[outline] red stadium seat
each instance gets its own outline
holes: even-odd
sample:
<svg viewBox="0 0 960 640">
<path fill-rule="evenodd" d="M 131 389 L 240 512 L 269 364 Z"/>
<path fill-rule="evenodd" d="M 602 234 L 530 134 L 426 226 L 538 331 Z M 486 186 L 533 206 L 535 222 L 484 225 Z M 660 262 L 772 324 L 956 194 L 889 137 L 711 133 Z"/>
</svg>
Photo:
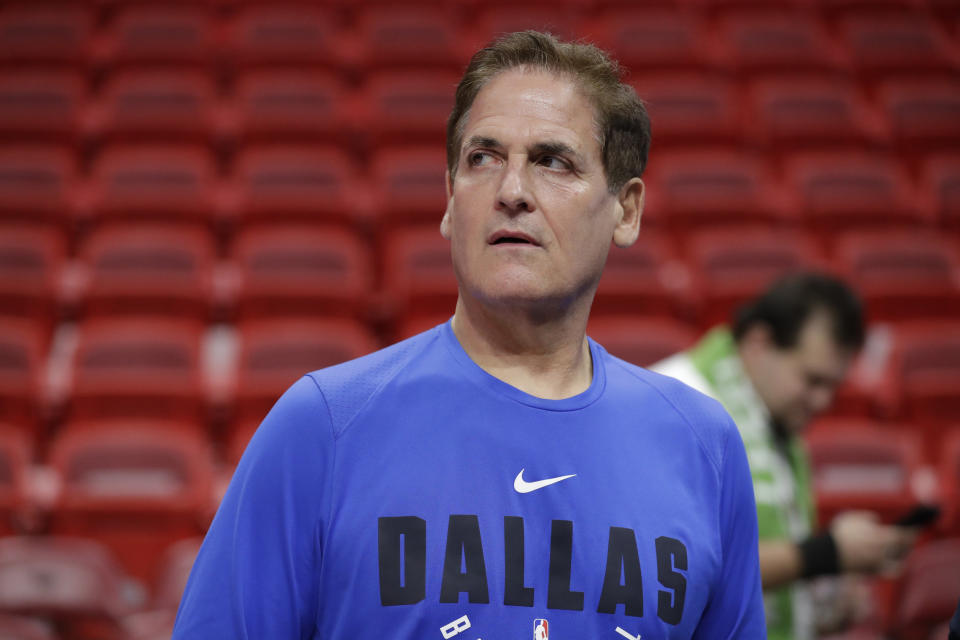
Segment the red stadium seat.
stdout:
<svg viewBox="0 0 960 640">
<path fill-rule="evenodd" d="M 733 83 L 712 75 L 674 72 L 669 74 L 645 75 L 631 74 L 629 80 L 645 103 L 653 123 L 654 135 L 657 146 L 681 143 L 734 143 L 743 136 L 741 108 Z"/>
<path fill-rule="evenodd" d="M 462 38 L 451 15 L 442 6 L 416 5 L 390 5 L 383 6 L 360 7 L 356 32 L 349 41 L 357 46 L 352 58 L 362 71 L 403 68 L 410 69 L 440 68 L 461 71 L 468 61 L 470 52 L 461 44 Z"/>
<path fill-rule="evenodd" d="M 679 260 L 668 238 L 642 229 L 638 241 L 625 250 L 611 245 L 606 264 L 592 308 L 594 315 L 616 315 L 628 313 L 647 316 L 688 317 L 691 311 L 689 272 Z"/>
<path fill-rule="evenodd" d="M 107 319 L 88 323 L 81 328 L 72 370 L 73 379 L 69 415 L 77 420 L 123 417 L 145 417 L 183 420 L 193 424 L 204 419 L 204 384 L 200 363 L 202 333 L 197 325 L 189 322 L 155 318 Z"/>
<path fill-rule="evenodd" d="M 446 208 L 445 182 L 446 156 L 444 149 L 438 145 L 429 146 L 397 147 L 381 149 L 374 156 L 371 171 L 371 182 L 375 187 L 374 210 L 381 226 L 391 227 L 399 223 L 439 223 Z"/>
<path fill-rule="evenodd" d="M 51 444 L 50 463 L 61 478 L 62 486 L 51 516 L 51 530 L 57 534 L 93 538 L 110 548 L 128 572 L 148 584 L 154 584 L 162 571 L 159 561 L 163 552 L 175 541 L 202 535 L 208 524 L 212 509 L 212 451 L 202 435 L 163 422 L 147 421 L 116 421 L 99 424 L 70 424 Z"/>
<path fill-rule="evenodd" d="M 646 367 L 683 350 L 694 344 L 699 334 L 688 324 L 679 321 L 638 316 L 594 316 L 588 327 L 587 333 L 613 355 L 636 365 Z"/>
<path fill-rule="evenodd" d="M 960 82 L 949 82 L 937 79 L 925 81 L 921 79 L 888 81 L 879 87 L 879 99 L 891 124 L 895 139 L 902 153 L 908 156 L 921 152 L 940 150 L 955 151 L 960 143 Z"/>
<path fill-rule="evenodd" d="M 922 446 L 919 436 L 905 429 L 898 429 L 889 425 L 880 427 L 876 423 L 836 419 L 828 425 L 822 420 L 819 428 L 806 436 L 812 468 L 812 479 L 820 522 L 825 524 L 842 511 L 860 509 L 876 512 L 884 522 L 891 523 L 914 507 L 918 500 L 913 487 L 914 476 L 923 465 Z"/>
<path fill-rule="evenodd" d="M 452 315 L 457 298 L 457 283 L 452 266 L 449 241 L 442 237 L 437 225 L 400 229 L 387 235 L 384 239 L 383 285 L 388 307 L 387 315 L 399 322 L 408 317 L 438 314 Z"/>
<path fill-rule="evenodd" d="M 46 371 L 47 350 L 46 345 L 46 338 L 38 327 L 26 321 L 0 318 L 0 421 L 8 427 L 13 425 L 37 432 L 40 418 L 39 410 Z"/>
<path fill-rule="evenodd" d="M 831 18 L 854 14 L 879 14 L 899 12 L 903 13 L 912 12 L 921 14 L 928 3 L 924 0 L 815 0 L 817 8 Z"/>
<path fill-rule="evenodd" d="M 820 24 L 805 13 L 790 11 L 772 11 L 768 10 L 729 13 L 720 19 L 719 34 L 723 59 L 738 73 L 803 72 L 825 73 L 840 72 L 847 68 L 848 64 L 839 47 Z"/>
<path fill-rule="evenodd" d="M 956 249 L 944 238 L 929 234 L 890 231 L 886 232 L 852 232 L 840 236 L 835 251 L 838 265 L 864 299 L 872 320 L 903 320 L 917 318 L 955 318 L 960 311 L 960 282 L 957 275 L 960 262 Z"/>
<path fill-rule="evenodd" d="M 26 64 L 53 63 L 61 65 L 83 65 L 89 60 L 94 14 L 90 7 L 80 4 L 69 5 L 20 2 L 16 3 L 6 3 L 0 12 L 0 65 L 17 66 Z"/>
<path fill-rule="evenodd" d="M 121 619 L 143 603 L 142 590 L 129 579 L 108 549 L 95 541 L 69 537 L 25 536 L 0 538 L 0 609 L 6 613 L 42 617 L 53 622 L 58 638 L 122 640 Z"/>
<path fill-rule="evenodd" d="M 337 38 L 338 25 L 333 16 L 326 8 L 301 3 L 275 4 L 264 3 L 243 7 L 227 25 L 226 34 L 226 59 L 241 67 L 264 65 L 313 66 L 338 67 L 341 62 L 343 45 Z"/>
<path fill-rule="evenodd" d="M 396 142 L 413 143 L 442 144 L 445 138 L 445 124 L 453 105 L 455 89 L 459 80 L 458 75 L 441 72 L 412 71 L 404 72 L 397 71 L 371 74 L 361 92 L 354 110 L 354 128 L 364 134 L 367 144 L 375 146 Z"/>
<path fill-rule="evenodd" d="M 872 154 L 865 152 L 839 151 L 835 152 L 812 152 L 792 155 L 786 162 L 787 182 L 798 201 L 800 210 L 808 223 L 825 232 L 854 228 L 893 226 L 910 227 L 932 222 L 930 215 L 915 190 L 905 167 L 894 157 Z"/>
<path fill-rule="evenodd" d="M 82 76 L 73 72 L 40 70 L 11 70 L 0 73 L 0 138 L 75 144 L 82 134 L 82 117 L 86 93 L 86 87 Z"/>
<path fill-rule="evenodd" d="M 339 149 L 327 146 L 252 146 L 237 155 L 233 183 L 239 224 L 258 222 L 274 224 L 281 222 L 320 223 L 357 223 L 361 207 L 356 196 L 357 169 L 347 154 Z"/>
<path fill-rule="evenodd" d="M 200 537 L 182 539 L 170 545 L 164 552 L 158 563 L 158 571 L 159 577 L 154 587 L 148 610 L 138 612 L 124 618 L 123 625 L 126 635 L 125 640 L 168 640 L 172 636 L 177 610 L 191 570 L 202 541 Z"/>
<path fill-rule="evenodd" d="M 960 154 L 947 154 L 930 157 L 924 164 L 922 170 L 922 191 L 930 197 L 931 201 L 930 207 L 940 224 L 952 230 L 960 230 Z"/>
<path fill-rule="evenodd" d="M 795 76 L 755 81 L 749 89 L 752 115 L 750 132 L 758 143 L 788 155 L 799 147 L 874 146 L 889 138 L 889 130 L 877 111 L 863 99 L 849 82 L 825 78 L 813 79 L 802 76 Z"/>
<path fill-rule="evenodd" d="M 238 313 L 241 318 L 275 317 L 284 315 L 315 316 L 362 316 L 373 285 L 372 258 L 369 250 L 359 237 L 340 228 L 288 226 L 248 230 L 240 234 L 231 253 L 239 268 L 240 280 L 238 300 Z"/>
<path fill-rule="evenodd" d="M 503 34 L 527 30 L 531 29 L 550 33 L 564 40 L 576 39 L 578 21 L 575 12 L 557 2 L 535 3 L 506 3 L 502 4 L 484 3 L 477 6 L 477 13 L 473 21 L 475 46 L 472 51 L 484 46 L 491 40 Z M 468 54 L 467 60 L 463 60 L 462 69 L 469 58 Z"/>
<path fill-rule="evenodd" d="M 183 141 L 206 142 L 217 136 L 222 128 L 213 79 L 200 72 L 180 69 L 176 70 L 142 70 L 122 72 L 112 79 L 104 89 L 91 124 L 96 135 L 104 136 L 110 140 L 147 140 L 160 142 Z"/>
<path fill-rule="evenodd" d="M 239 358 L 236 392 L 236 424 L 242 425 L 261 421 L 285 390 L 306 373 L 343 362 L 375 351 L 380 346 L 369 330 L 358 322 L 342 319 L 327 319 L 323 320 L 282 318 L 241 324 L 240 331 Z"/>
<path fill-rule="evenodd" d="M 614 53 L 615 57 L 627 68 L 636 73 L 652 71 L 703 70 L 715 68 L 717 64 L 715 49 L 708 37 L 708 32 L 703 18 L 695 14 L 658 8 L 637 8 L 631 5 L 606 10 L 589 30 L 592 39 L 599 46 Z"/>
<path fill-rule="evenodd" d="M 66 227 L 76 203 L 77 169 L 75 156 L 68 150 L 57 146 L 23 145 L 4 145 L 0 150 L 0 220 L 46 220 Z"/>
<path fill-rule="evenodd" d="M 656 225 L 665 225 L 681 229 L 696 225 L 740 224 L 745 222 L 769 224 L 790 224 L 795 216 L 774 182 L 768 163 L 756 155 L 726 149 L 704 150 L 679 150 L 660 153 L 650 166 L 646 222 Z"/>
<path fill-rule="evenodd" d="M 397 342 L 414 336 L 418 334 L 432 329 L 439 325 L 446 323 L 453 314 L 453 310 L 447 312 L 439 311 L 435 311 L 418 314 L 415 311 L 408 315 L 395 327 L 391 337 L 390 342 Z"/>
<path fill-rule="evenodd" d="M 228 436 L 225 455 L 225 462 L 231 467 L 231 476 L 232 470 L 239 462 L 257 428 L 258 428 L 263 416 L 252 419 L 244 423 L 239 423 L 233 426 Z"/>
<path fill-rule="evenodd" d="M 202 542 L 202 538 L 196 537 L 178 541 L 167 548 L 161 559 L 159 577 L 153 593 L 152 607 L 157 610 L 177 610 L 191 570 Z"/>
<path fill-rule="evenodd" d="M 942 321 L 915 321 L 902 323 L 896 326 L 896 339 L 892 361 L 892 374 L 894 378 L 890 386 L 898 405 L 896 413 L 904 419 L 925 427 L 929 452 L 934 455 L 940 451 L 940 438 L 945 428 L 960 424 L 960 323 L 956 315 Z"/>
<path fill-rule="evenodd" d="M 880 78 L 894 74 L 900 74 L 908 77 L 923 73 L 956 73 L 958 59 L 956 50 L 934 21 L 918 13 L 892 15 L 880 12 L 851 16 L 841 20 L 840 27 L 853 61 L 859 79 Z"/>
<path fill-rule="evenodd" d="M 960 424 L 946 433 L 940 444 L 938 473 L 943 513 L 940 524 L 940 530 L 952 535 L 960 535 Z"/>
<path fill-rule="evenodd" d="M 951 618 L 960 597 L 960 537 L 932 541 L 915 549 L 906 559 L 903 574 L 900 580 L 897 602 L 895 631 L 901 640 L 927 640 L 931 631 L 945 621 Z"/>
<path fill-rule="evenodd" d="M 7 536 L 24 531 L 31 515 L 31 499 L 29 487 L 33 448 L 26 434 L 9 424 L 0 423 L 0 536 Z"/>
<path fill-rule="evenodd" d="M 49 621 L 31 617 L 0 614 L 0 637 L 16 640 L 59 640 L 52 625 Z"/>
<path fill-rule="evenodd" d="M 720 323 L 730 323 L 737 307 L 758 295 L 778 278 L 797 270 L 824 269 L 825 263 L 815 242 L 808 236 L 797 232 L 785 233 L 769 228 L 733 228 L 729 229 L 701 231 L 690 235 L 685 243 L 693 278 L 694 299 L 700 302 L 700 322 L 704 329 Z"/>
<path fill-rule="evenodd" d="M 349 135 L 344 131 L 346 112 L 346 92 L 341 82 L 332 75 L 324 72 L 297 70 L 248 71 L 240 76 L 235 99 L 238 137 L 245 141 L 274 142 L 334 141 L 339 140 L 348 141 Z"/>
<path fill-rule="evenodd" d="M 14 225 L 5 225 L 0 228 L 0 315 L 28 319 L 47 329 L 51 329 L 57 315 L 61 274 L 66 258 L 66 249 L 62 237 L 55 231 L 34 227 Z"/>
<path fill-rule="evenodd" d="M 99 219 L 137 221 L 143 220 L 192 222 L 202 225 L 208 224 L 216 205 L 214 160 L 211 154 L 201 147 L 162 145 L 130 146 L 108 148 L 98 156 L 92 170 L 90 205 L 95 216 Z"/>
<path fill-rule="evenodd" d="M 121 314 L 139 314 L 186 317 L 202 322 L 209 318 L 214 254 L 213 241 L 200 230 L 147 225 L 131 227 L 102 229 L 94 233 L 81 249 L 80 258 L 90 272 L 84 307 L 87 317 Z"/>
<path fill-rule="evenodd" d="M 216 34 L 212 17 L 208 8 L 201 6 L 167 6 L 152 4 L 124 6 L 107 28 L 98 45 L 98 57 L 112 65 L 143 64 L 178 64 L 201 65 L 208 61 L 216 49 Z"/>
</svg>

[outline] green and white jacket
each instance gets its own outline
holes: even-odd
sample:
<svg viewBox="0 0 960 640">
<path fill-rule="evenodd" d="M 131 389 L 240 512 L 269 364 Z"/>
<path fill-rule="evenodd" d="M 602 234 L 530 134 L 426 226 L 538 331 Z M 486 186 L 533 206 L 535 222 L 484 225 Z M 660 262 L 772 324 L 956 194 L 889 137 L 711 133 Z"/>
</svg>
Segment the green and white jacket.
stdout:
<svg viewBox="0 0 960 640">
<path fill-rule="evenodd" d="M 810 479 L 810 467 L 805 449 L 799 438 L 792 437 L 785 447 L 777 444 L 770 422 L 770 415 L 743 369 L 732 334 L 727 327 L 719 327 L 710 331 L 690 350 L 675 355 L 651 367 L 655 371 L 675 378 L 721 402 L 737 424 L 745 445 L 754 486 L 758 514 L 759 540 L 801 540 L 810 535 L 815 525 L 815 508 Z M 815 636 L 815 623 L 810 591 L 807 584 L 801 581 L 787 587 L 765 591 L 764 596 L 769 640 L 812 640 Z"/>
</svg>

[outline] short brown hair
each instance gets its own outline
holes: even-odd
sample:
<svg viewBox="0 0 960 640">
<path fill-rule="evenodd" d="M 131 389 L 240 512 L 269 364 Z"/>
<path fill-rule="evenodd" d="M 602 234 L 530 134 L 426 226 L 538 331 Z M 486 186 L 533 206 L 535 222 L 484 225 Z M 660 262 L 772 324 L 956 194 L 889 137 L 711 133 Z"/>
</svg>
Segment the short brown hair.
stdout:
<svg viewBox="0 0 960 640">
<path fill-rule="evenodd" d="M 447 123 L 447 165 L 452 177 L 456 173 L 465 122 L 471 107 L 480 90 L 498 73 L 517 68 L 532 68 L 572 77 L 594 106 L 600 138 L 602 159 L 609 189 L 615 193 L 630 179 L 641 175 L 646 165 L 650 142 L 650 122 L 645 106 L 630 86 L 621 82 L 622 71 L 619 64 L 594 45 L 562 42 L 549 34 L 533 31 L 524 31 L 504 35 L 473 56 L 456 90 L 455 104 Z"/>
</svg>

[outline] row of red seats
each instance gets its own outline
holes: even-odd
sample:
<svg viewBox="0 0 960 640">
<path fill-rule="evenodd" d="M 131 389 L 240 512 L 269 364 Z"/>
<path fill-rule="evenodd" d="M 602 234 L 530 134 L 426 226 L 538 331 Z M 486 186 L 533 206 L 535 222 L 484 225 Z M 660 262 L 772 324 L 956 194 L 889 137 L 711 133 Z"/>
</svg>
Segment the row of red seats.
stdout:
<svg viewBox="0 0 960 640">
<path fill-rule="evenodd" d="M 232 68 L 268 63 L 307 64 L 358 69 L 393 67 L 400 65 L 462 67 L 471 53 L 497 33 L 528 28 L 547 28 L 567 38 L 585 38 L 611 51 L 630 68 L 673 67 L 728 68 L 743 72 L 809 68 L 869 74 L 880 72 L 955 71 L 960 58 L 950 33 L 929 15 L 925 2 L 904 2 L 895 16 L 869 5 L 824 25 L 812 1 L 807 7 L 761 4 L 749 10 L 726 10 L 714 23 L 706 8 L 633 7 L 626 3 L 589 12 L 583 3 L 516 5 L 481 3 L 467 12 L 429 2 L 406 7 L 361 5 L 348 12 L 303 3 L 247 7 L 220 21 L 204 6 L 148 6 L 124 8 L 99 30 L 95 11 L 90 6 L 39 6 L 27 3 L 8 5 L 0 15 L 0 63 L 38 62 L 94 66 L 153 63 L 207 64 L 217 60 Z"/>
<path fill-rule="evenodd" d="M 0 420 L 39 432 L 42 416 L 61 415 L 66 422 L 134 416 L 178 420 L 204 432 L 215 415 L 236 429 L 260 420 L 280 394 L 302 374 L 369 353 L 383 344 L 365 325 L 345 319 L 303 319 L 285 318 L 244 322 L 237 326 L 237 334 L 220 353 L 211 355 L 209 334 L 196 323 L 154 318 L 107 318 L 80 324 L 75 343 L 54 362 L 48 340 L 35 326 L 9 320 L 0 323 Z M 929 454 L 934 454 L 944 430 L 960 423 L 960 326 L 955 319 L 940 321 L 913 321 L 895 325 L 886 353 L 878 363 L 875 351 L 867 352 L 872 378 L 854 382 L 835 413 L 915 424 L 925 436 Z M 596 314 L 587 331 L 615 355 L 645 367 L 692 344 L 699 332 L 688 324 L 655 317 Z M 397 337 L 425 329 L 447 319 L 444 315 L 412 315 Z M 52 383 L 53 366 L 62 366 L 63 382 Z"/>
<path fill-rule="evenodd" d="M 238 234 L 224 261 L 216 261 L 212 237 L 196 229 L 145 225 L 104 228 L 91 234 L 80 247 L 76 261 L 69 262 L 62 238 L 56 231 L 16 226 L 4 227 L 0 236 L 0 315 L 19 316 L 50 325 L 63 313 L 91 317 L 138 313 L 190 318 L 203 323 L 211 317 L 244 319 L 288 315 L 352 316 L 371 323 L 396 322 L 416 313 L 451 313 L 458 292 L 447 243 L 436 225 L 400 229 L 383 235 L 381 250 L 375 253 L 359 236 L 339 228 L 291 226 L 254 227 Z M 630 313 L 676 317 L 707 327 L 728 320 L 734 308 L 785 272 L 806 268 L 837 271 L 864 296 L 872 321 L 957 317 L 960 305 L 960 247 L 948 238 L 915 231 L 852 231 L 835 237 L 828 252 L 809 234 L 762 227 L 735 227 L 682 234 L 679 246 L 663 233 L 645 232 L 630 250 L 611 249 L 594 308 L 598 314 Z"/>
<path fill-rule="evenodd" d="M 95 540 L 56 536 L 0 537 L 0 635 L 21 640 L 157 640 L 170 637 L 176 608 L 197 550 L 198 540 L 188 539 L 171 545 L 164 556 L 162 575 L 152 596 L 146 600 L 108 550 Z M 842 637 L 864 640 L 943 640 L 947 634 L 947 624 L 960 593 L 960 538 L 943 538 L 920 543 L 905 560 L 903 573 L 889 588 L 889 613 L 887 620 L 877 620 L 857 634 Z M 20 586 L 3 588 L 14 583 Z"/>
<path fill-rule="evenodd" d="M 114 74 L 94 97 L 83 75 L 78 72 L 22 68 L 0 72 L 0 139 L 72 143 L 144 140 L 219 143 L 320 140 L 348 147 L 396 142 L 441 142 L 459 73 L 412 68 L 371 73 L 359 87 L 352 88 L 328 72 L 302 69 L 251 71 L 240 75 L 234 87 L 224 96 L 212 77 L 199 71 L 175 69 L 131 70 Z M 928 150 L 957 144 L 960 134 L 955 116 L 960 100 L 959 67 L 943 77 L 910 76 L 882 81 L 863 92 L 849 76 L 809 75 L 798 69 L 747 82 L 712 73 L 661 71 L 649 66 L 638 68 L 628 80 L 649 104 L 656 136 L 667 144 L 720 142 L 766 146 L 775 150 L 801 142 L 804 146 L 844 144 L 863 147 L 920 145 Z"/>
<path fill-rule="evenodd" d="M 212 154 L 194 146 L 147 145 L 110 147 L 96 157 L 88 176 L 80 173 L 74 155 L 62 148 L 43 146 L 6 146 L 0 150 L 0 220 L 45 220 L 70 228 L 83 221 L 178 221 L 209 225 L 257 222 L 338 222 L 362 228 L 374 222 L 383 229 L 402 223 L 439 221 L 445 207 L 444 174 L 446 165 L 443 147 L 439 143 L 433 146 L 389 147 L 373 154 L 363 169 L 342 150 L 328 146 L 276 145 L 251 146 L 235 154 L 228 176 L 219 177 Z M 648 186 L 645 223 L 672 228 L 717 224 L 758 223 L 777 225 L 808 225 L 811 229 L 828 231 L 889 225 L 960 227 L 960 154 L 953 152 L 926 156 L 916 180 L 898 156 L 851 150 L 794 152 L 783 160 L 781 171 L 764 155 L 725 147 L 657 151 L 644 178 Z"/>
<path fill-rule="evenodd" d="M 125 572 L 148 584 L 155 584 L 164 573 L 163 553 L 173 542 L 202 534 L 217 498 L 209 446 L 200 436 L 167 423 L 109 421 L 101 424 L 73 425 L 56 438 L 46 459 L 58 486 L 42 501 L 43 493 L 31 487 L 29 445 L 9 431 L 0 440 L 0 455 L 11 472 L 3 484 L 5 501 L 0 504 L 0 514 L 8 535 L 28 524 L 45 533 L 91 538 L 106 546 L 119 560 Z M 810 436 L 812 477 L 823 522 L 842 510 L 858 508 L 874 510 L 888 523 L 904 515 L 919 501 L 942 504 L 945 510 L 934 530 L 938 535 L 957 535 L 960 476 L 960 430 L 947 437 L 933 473 L 934 492 L 919 491 L 917 479 L 924 471 L 916 437 L 908 431 L 892 431 L 881 426 L 848 424 L 819 431 Z"/>
</svg>

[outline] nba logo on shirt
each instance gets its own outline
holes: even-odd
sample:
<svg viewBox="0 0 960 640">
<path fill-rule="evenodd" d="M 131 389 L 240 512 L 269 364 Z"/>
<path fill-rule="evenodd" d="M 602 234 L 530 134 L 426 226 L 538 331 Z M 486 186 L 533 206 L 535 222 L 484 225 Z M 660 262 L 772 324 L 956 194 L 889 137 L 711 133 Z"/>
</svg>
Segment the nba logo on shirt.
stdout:
<svg viewBox="0 0 960 640">
<path fill-rule="evenodd" d="M 549 635 L 548 628 L 548 621 L 545 619 L 534 619 L 534 631 L 533 636 L 534 640 L 548 640 Z"/>
</svg>

